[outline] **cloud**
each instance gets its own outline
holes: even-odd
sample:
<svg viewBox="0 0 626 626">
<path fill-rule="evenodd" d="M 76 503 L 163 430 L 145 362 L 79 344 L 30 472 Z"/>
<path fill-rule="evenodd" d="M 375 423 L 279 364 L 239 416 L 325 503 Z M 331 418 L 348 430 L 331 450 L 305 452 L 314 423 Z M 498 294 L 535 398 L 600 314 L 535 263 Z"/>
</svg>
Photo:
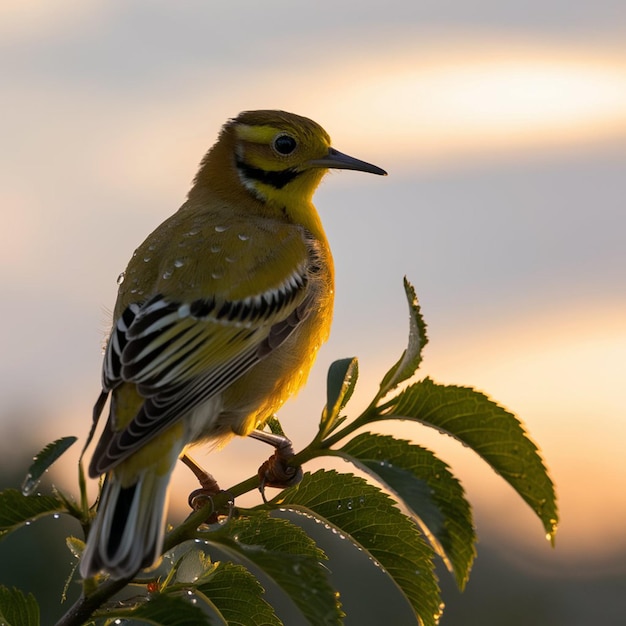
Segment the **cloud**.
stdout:
<svg viewBox="0 0 626 626">
<path fill-rule="evenodd" d="M 83 2 L 79 0 L 55 0 L 51 2 L 39 0 L 4 0 L 0 5 L 0 34 L 3 46 L 37 40 L 45 37 L 62 35 L 74 29 L 86 19 L 91 20 L 97 15 L 103 3 L 93 2 Z"/>
</svg>

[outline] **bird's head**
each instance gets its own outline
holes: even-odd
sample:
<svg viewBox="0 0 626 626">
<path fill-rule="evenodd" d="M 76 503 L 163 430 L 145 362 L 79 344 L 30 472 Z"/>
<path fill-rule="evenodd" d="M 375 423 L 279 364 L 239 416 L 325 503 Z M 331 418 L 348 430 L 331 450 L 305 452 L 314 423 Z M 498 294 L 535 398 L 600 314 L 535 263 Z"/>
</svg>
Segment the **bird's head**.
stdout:
<svg viewBox="0 0 626 626">
<path fill-rule="evenodd" d="M 350 169 L 382 175 L 387 174 L 383 169 L 344 154 L 331 147 L 329 134 L 318 124 L 307 118 L 282 111 L 259 110 L 244 112 L 226 123 L 215 146 L 206 157 L 196 180 L 196 185 L 207 175 L 215 185 L 216 168 L 226 168 L 235 173 L 241 187 L 263 203 L 284 207 L 291 207 L 309 203 L 314 192 L 324 174 L 330 169 Z"/>
</svg>

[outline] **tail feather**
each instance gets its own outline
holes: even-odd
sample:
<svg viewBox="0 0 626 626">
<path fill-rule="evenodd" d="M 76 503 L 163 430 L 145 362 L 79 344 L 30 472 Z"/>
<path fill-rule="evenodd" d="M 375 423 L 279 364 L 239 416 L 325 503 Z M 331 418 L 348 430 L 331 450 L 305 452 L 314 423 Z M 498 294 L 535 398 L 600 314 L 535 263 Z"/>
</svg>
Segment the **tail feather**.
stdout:
<svg viewBox="0 0 626 626">
<path fill-rule="evenodd" d="M 103 488 L 97 516 L 91 529 L 80 566 L 80 573 L 83 578 L 95 575 L 99 571 L 107 572 L 116 579 L 132 576 L 141 569 L 155 565 L 158 561 L 162 550 L 164 527 L 164 519 L 168 497 L 168 487 L 170 472 L 160 475 L 152 471 L 147 471 L 142 473 L 134 484 L 124 487 L 116 477 L 114 471 L 108 474 Z"/>
</svg>

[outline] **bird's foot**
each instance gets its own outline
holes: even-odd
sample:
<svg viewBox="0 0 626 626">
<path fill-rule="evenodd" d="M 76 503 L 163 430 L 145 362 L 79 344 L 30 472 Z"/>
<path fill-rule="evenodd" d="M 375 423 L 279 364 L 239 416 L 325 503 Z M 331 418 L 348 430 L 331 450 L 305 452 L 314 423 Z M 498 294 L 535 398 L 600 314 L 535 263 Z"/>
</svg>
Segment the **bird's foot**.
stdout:
<svg viewBox="0 0 626 626">
<path fill-rule="evenodd" d="M 259 488 L 263 497 L 266 502 L 265 493 L 265 487 L 285 488 L 297 484 L 302 480 L 303 474 L 301 467 L 290 464 L 290 461 L 295 455 L 291 441 L 286 437 L 260 431 L 254 431 L 251 436 L 264 442 L 269 443 L 275 447 L 275 452 L 270 458 L 261 465 L 258 471 L 260 482 Z"/>
<path fill-rule="evenodd" d="M 190 457 L 186 453 L 180 458 L 191 470 L 199 481 L 201 487 L 192 491 L 188 497 L 188 503 L 192 510 L 197 511 L 203 508 L 211 501 L 212 507 L 212 511 L 205 521 L 208 525 L 218 522 L 218 513 L 215 509 L 213 497 L 222 491 L 214 477 L 203 469 Z M 231 497 L 228 502 L 233 502 Z"/>
</svg>

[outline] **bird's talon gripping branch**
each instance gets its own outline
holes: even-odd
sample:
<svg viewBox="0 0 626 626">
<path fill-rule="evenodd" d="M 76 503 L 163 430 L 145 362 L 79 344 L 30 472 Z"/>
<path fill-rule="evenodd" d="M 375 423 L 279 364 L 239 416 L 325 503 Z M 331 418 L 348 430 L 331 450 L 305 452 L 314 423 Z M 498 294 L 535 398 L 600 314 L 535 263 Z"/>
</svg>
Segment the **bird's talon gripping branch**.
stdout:
<svg viewBox="0 0 626 626">
<path fill-rule="evenodd" d="M 215 506 L 212 494 L 207 493 L 204 489 L 196 489 L 189 494 L 188 499 L 188 504 L 193 511 L 197 511 L 203 508 L 210 501 L 212 505 L 212 509 L 211 512 L 205 521 L 205 523 L 210 524 L 216 523 L 218 519 L 218 516 L 215 510 Z"/>
<path fill-rule="evenodd" d="M 219 490 L 213 493 L 209 493 L 204 489 L 198 489 L 190 492 L 188 499 L 189 506 L 195 511 L 199 511 L 206 506 L 208 502 L 211 502 L 212 508 L 211 512 L 203 523 L 212 524 L 216 523 L 221 515 L 226 516 L 228 520 L 232 517 L 234 509 L 234 497 L 230 492 L 223 490 Z M 225 513 L 216 509 L 214 497 L 218 494 L 225 494 L 229 496 L 227 503 L 227 512 Z"/>
<path fill-rule="evenodd" d="M 188 504 L 192 510 L 197 511 L 203 508 L 210 501 L 212 504 L 212 511 L 205 521 L 205 523 L 210 524 L 216 523 L 218 519 L 218 513 L 215 509 L 213 497 L 222 491 L 214 477 L 203 469 L 187 454 L 183 454 L 179 459 L 190 468 L 200 483 L 201 487 L 191 492 L 188 497 Z"/>
<path fill-rule="evenodd" d="M 283 488 L 292 486 L 299 483 L 302 480 L 303 474 L 301 466 L 293 466 L 289 464 L 289 459 L 295 455 L 284 456 L 278 449 L 271 457 L 260 466 L 258 473 L 263 487 L 269 486 L 270 487 Z"/>
<path fill-rule="evenodd" d="M 258 473 L 260 482 L 259 489 L 265 502 L 265 489 L 267 486 L 279 488 L 285 488 L 297 484 L 302 480 L 303 474 L 301 467 L 292 465 L 289 462 L 295 455 L 292 443 L 288 438 L 263 431 L 255 430 L 249 436 L 274 446 L 275 450 L 274 454 L 260 466 Z"/>
</svg>

